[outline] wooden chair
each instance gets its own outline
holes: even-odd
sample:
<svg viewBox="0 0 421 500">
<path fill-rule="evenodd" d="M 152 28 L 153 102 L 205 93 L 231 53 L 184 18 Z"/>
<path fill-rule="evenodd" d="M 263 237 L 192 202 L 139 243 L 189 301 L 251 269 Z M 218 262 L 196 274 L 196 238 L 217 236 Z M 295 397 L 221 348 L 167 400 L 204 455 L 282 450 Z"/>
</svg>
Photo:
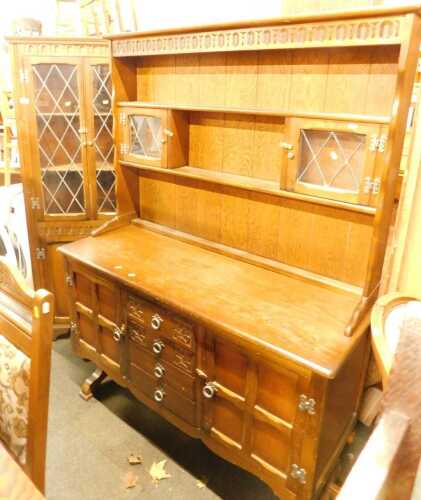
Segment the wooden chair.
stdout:
<svg viewBox="0 0 421 500">
<path fill-rule="evenodd" d="M 380 298 L 373 310 L 372 320 L 373 346 L 380 363 L 386 387 L 382 403 L 382 414 L 376 427 L 348 477 L 337 499 L 342 500 L 353 500 L 357 498 L 363 500 L 408 500 L 415 497 L 413 492 L 414 484 L 419 483 L 421 479 L 414 480 L 421 472 L 417 473 L 421 454 L 421 395 L 420 391 L 421 373 L 419 369 L 421 362 L 421 301 L 416 301 L 414 297 L 410 297 L 395 293 Z M 398 339 L 390 340 L 391 328 L 400 330 Z M 391 325 L 387 325 L 392 313 L 398 315 Z"/>
<path fill-rule="evenodd" d="M 16 270 L 11 268 L 4 259 L 0 257 L 0 438 L 8 450 L 31 479 L 40 491 L 44 493 L 49 389 L 52 334 L 53 330 L 54 302 L 52 294 L 44 290 L 32 291 Z"/>
</svg>

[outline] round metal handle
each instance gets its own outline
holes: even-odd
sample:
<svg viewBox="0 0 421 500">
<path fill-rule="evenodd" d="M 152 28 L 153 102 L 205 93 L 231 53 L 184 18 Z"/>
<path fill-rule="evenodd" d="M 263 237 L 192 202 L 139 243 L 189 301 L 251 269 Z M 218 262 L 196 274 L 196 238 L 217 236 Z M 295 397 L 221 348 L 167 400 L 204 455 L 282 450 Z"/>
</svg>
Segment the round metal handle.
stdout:
<svg viewBox="0 0 421 500">
<path fill-rule="evenodd" d="M 162 402 L 165 396 L 165 392 L 161 389 L 156 389 L 154 393 L 154 397 L 155 401 L 160 402 Z"/>
<path fill-rule="evenodd" d="M 113 331 L 112 338 L 113 336 L 114 341 L 119 342 L 120 342 L 122 336 L 120 330 L 117 328 L 116 327 Z"/>
<path fill-rule="evenodd" d="M 155 330 L 159 330 L 163 320 L 162 319 L 158 314 L 155 314 L 152 318 L 151 323 L 151 327 Z"/>
<path fill-rule="evenodd" d="M 160 365 L 156 365 L 154 369 L 154 374 L 156 378 L 161 378 L 163 377 L 165 373 L 165 368 Z"/>
<path fill-rule="evenodd" d="M 160 354 L 165 346 L 162 341 L 155 341 L 153 344 L 152 349 L 155 354 Z"/>
<path fill-rule="evenodd" d="M 214 384 L 210 382 L 205 385 L 202 390 L 202 393 L 205 398 L 210 399 L 214 396 L 216 392 L 216 388 Z"/>
</svg>

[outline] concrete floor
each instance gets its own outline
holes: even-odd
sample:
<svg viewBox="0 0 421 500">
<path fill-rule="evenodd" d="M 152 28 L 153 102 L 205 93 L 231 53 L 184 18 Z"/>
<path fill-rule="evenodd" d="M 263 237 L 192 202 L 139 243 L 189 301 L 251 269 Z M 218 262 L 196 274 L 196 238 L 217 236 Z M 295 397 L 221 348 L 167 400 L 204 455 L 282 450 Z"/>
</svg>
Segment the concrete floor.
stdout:
<svg viewBox="0 0 421 500">
<path fill-rule="evenodd" d="M 93 370 L 93 365 L 72 355 L 68 338 L 54 342 L 50 399 L 50 412 L 47 466 L 47 485 L 46 494 L 48 500 L 132 500 L 141 498 L 175 500 L 208 500 L 213 499 L 236 500 L 276 500 L 270 488 L 253 476 L 221 459 L 208 450 L 201 442 L 188 437 L 139 402 L 127 391 L 122 389 L 112 382 L 106 382 L 97 390 L 96 399 L 85 402 L 78 395 L 79 385 Z M 148 472 L 153 462 L 168 459 L 166 471 L 173 476 L 154 486 Z M 130 470 L 139 476 L 138 486 L 126 491 L 122 478 Z M 141 453 L 145 464 L 138 466 L 130 466 L 126 458 L 132 453 Z M 197 485 L 197 479 L 207 478 L 207 486 L 201 489 Z"/>
</svg>

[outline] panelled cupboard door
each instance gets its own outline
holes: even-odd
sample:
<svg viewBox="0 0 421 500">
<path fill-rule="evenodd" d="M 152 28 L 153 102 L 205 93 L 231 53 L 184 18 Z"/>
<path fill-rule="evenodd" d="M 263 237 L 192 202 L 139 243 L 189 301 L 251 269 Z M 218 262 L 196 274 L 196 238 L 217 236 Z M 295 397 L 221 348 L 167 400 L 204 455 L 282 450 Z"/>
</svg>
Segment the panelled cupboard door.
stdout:
<svg viewBox="0 0 421 500">
<path fill-rule="evenodd" d="M 331 120 L 303 119 L 292 118 L 287 120 L 288 142 L 283 144 L 285 151 L 285 163 L 286 185 L 288 190 L 347 202 L 368 205 L 373 205 L 380 186 L 380 177 L 376 177 L 376 163 L 379 154 L 383 152 L 386 139 L 379 125 L 329 121 Z"/>
<path fill-rule="evenodd" d="M 111 376 L 120 377 L 121 356 L 123 351 L 121 347 L 125 339 L 125 327 L 122 323 L 122 317 L 120 289 L 117 285 L 88 272 L 84 269 L 70 262 L 68 266 L 72 308 L 71 314 L 72 318 L 71 328 L 73 345 L 76 351 L 83 355 L 89 353 L 92 360 L 98 359 Z"/>
<path fill-rule="evenodd" d="M 297 373 L 286 367 L 280 366 L 275 367 L 264 361 L 255 361 L 234 346 L 208 334 L 203 348 L 202 369 L 205 379 L 202 390 L 203 414 L 202 428 L 211 438 L 227 449 L 228 458 L 233 455 L 244 461 L 260 468 L 263 474 L 270 477 L 272 482 L 287 490 L 288 477 L 301 441 L 304 414 L 298 410 L 300 395 L 306 393 L 309 387 L 310 379 L 309 374 Z M 287 498 L 294 498 L 295 492 L 292 487 Z"/>
<path fill-rule="evenodd" d="M 167 124 L 167 110 L 163 109 L 146 109 L 131 107 L 120 107 L 119 114 L 121 137 L 119 138 L 120 158 L 123 160 L 146 165 L 164 168 L 167 166 L 167 146 L 166 133 L 168 133 Z"/>
</svg>

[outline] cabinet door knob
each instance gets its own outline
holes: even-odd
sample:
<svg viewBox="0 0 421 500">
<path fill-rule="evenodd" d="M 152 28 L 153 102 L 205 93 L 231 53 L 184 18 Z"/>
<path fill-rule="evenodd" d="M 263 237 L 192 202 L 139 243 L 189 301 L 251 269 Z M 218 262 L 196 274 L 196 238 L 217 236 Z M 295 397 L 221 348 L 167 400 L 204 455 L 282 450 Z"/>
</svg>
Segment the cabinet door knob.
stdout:
<svg viewBox="0 0 421 500">
<path fill-rule="evenodd" d="M 161 389 L 156 389 L 154 393 L 154 397 L 155 401 L 160 402 L 162 402 L 165 396 L 165 392 Z"/>
<path fill-rule="evenodd" d="M 156 378 L 161 378 L 164 376 L 165 372 L 165 371 L 164 367 L 158 364 L 158 365 L 155 366 L 154 370 L 154 374 Z"/>
<path fill-rule="evenodd" d="M 160 354 L 163 350 L 165 346 L 163 342 L 161 341 L 155 341 L 153 344 L 152 349 L 155 354 Z"/>
<path fill-rule="evenodd" d="M 151 327 L 155 330 L 159 330 L 163 320 L 159 315 L 160 314 L 154 314 L 151 320 Z"/>
<path fill-rule="evenodd" d="M 204 397 L 208 399 L 212 399 L 217 391 L 217 389 L 214 382 L 209 382 L 205 384 L 202 390 L 202 393 Z"/>
</svg>

